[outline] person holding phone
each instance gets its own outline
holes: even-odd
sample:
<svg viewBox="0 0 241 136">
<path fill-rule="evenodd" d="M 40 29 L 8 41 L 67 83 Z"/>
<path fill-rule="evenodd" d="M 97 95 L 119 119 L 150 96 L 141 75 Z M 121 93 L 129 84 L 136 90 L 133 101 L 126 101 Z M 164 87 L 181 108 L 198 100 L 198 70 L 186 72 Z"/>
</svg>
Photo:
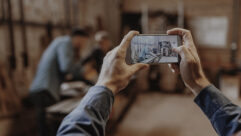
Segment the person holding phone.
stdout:
<svg viewBox="0 0 241 136">
<path fill-rule="evenodd" d="M 148 68 L 149 64 L 144 64 L 138 63 L 130 65 L 126 64 L 125 58 L 126 56 L 126 51 L 132 38 L 139 33 L 136 31 L 130 31 L 123 39 L 119 46 L 118 46 L 112 50 L 105 56 L 100 74 L 97 82 L 88 92 L 75 110 L 70 113 L 62 122 L 57 134 L 58 136 L 69 135 L 80 135 L 103 136 L 105 135 L 105 126 L 110 114 L 111 108 L 114 101 L 114 96 L 121 90 L 126 87 L 133 75 L 140 70 Z M 235 105 L 207 80 L 203 71 L 199 57 L 191 35 L 190 31 L 178 28 L 174 28 L 166 32 L 170 35 L 180 35 L 183 41 L 183 45 L 175 48 L 172 50 L 181 56 L 181 60 L 179 65 L 175 64 L 171 64 L 170 67 L 172 71 L 180 74 L 185 84 L 192 92 L 196 97 L 194 100 L 196 104 L 200 107 L 210 120 L 217 133 L 222 136 L 241 135 L 241 108 Z"/>
</svg>

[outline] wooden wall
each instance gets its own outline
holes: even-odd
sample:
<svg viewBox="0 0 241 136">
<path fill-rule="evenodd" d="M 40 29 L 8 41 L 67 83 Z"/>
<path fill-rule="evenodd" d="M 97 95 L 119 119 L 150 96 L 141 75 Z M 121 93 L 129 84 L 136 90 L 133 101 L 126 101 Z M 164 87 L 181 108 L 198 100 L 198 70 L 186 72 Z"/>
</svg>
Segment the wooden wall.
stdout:
<svg viewBox="0 0 241 136">
<path fill-rule="evenodd" d="M 233 1 L 231 0 L 183 0 L 184 4 L 184 13 L 186 20 L 187 25 L 188 21 L 196 17 L 215 17 L 215 16 L 219 17 L 224 16 L 228 18 L 228 26 L 229 24 L 228 30 L 226 47 L 222 48 L 210 48 L 206 46 L 205 47 L 196 42 L 196 46 L 198 47 L 199 54 L 203 63 L 203 65 L 210 79 L 214 81 L 216 74 L 218 70 L 224 67 L 231 67 L 230 60 L 230 49 L 232 34 L 232 23 Z M 141 13 L 141 9 L 143 5 L 147 5 L 149 11 L 163 11 L 169 13 L 177 13 L 178 1 L 180 0 L 128 0 L 124 0 L 123 5 L 123 12 L 130 13 Z M 239 38 L 239 48 L 237 54 L 237 58 L 236 62 L 241 68 L 241 38 Z M 239 37 L 241 37 L 241 27 L 239 27 Z M 193 31 L 192 27 L 188 26 L 191 31 Z M 194 37 L 195 39 L 199 37 Z M 241 17 L 240 20 L 241 23 Z M 240 12 L 241 14 L 241 9 Z"/>
<path fill-rule="evenodd" d="M 101 1 L 97 0 L 9 0 L 12 8 L 13 33 L 13 40 L 10 39 L 8 22 L 8 0 L 0 0 L 0 55 L 1 53 L 0 61 L 0 65 L 7 70 L 10 79 L 12 79 L 12 83 L 11 83 L 21 98 L 22 97 L 27 96 L 29 87 L 34 75 L 40 58 L 44 50 L 50 41 L 57 36 L 63 35 L 68 33 L 71 27 L 90 27 L 94 32 L 101 29 L 109 31 L 115 44 L 116 44 L 119 39 L 120 14 L 119 7 L 119 1 L 105 0 Z M 20 2 L 23 1 L 23 10 L 26 35 L 26 44 L 29 65 L 26 68 L 23 63 L 23 59 L 22 54 L 24 50 L 23 42 L 24 38 L 22 30 L 21 17 Z M 16 68 L 11 70 L 10 65 L 9 57 L 11 54 L 11 41 L 14 41 L 14 55 L 16 59 Z M 51 24 L 51 33 L 49 34 L 47 26 L 48 23 Z"/>
<path fill-rule="evenodd" d="M 104 29 L 110 32 L 114 45 L 117 45 L 122 37 L 120 27 L 121 29 L 121 13 L 140 13 L 143 5 L 148 5 L 149 11 L 163 11 L 171 13 L 177 13 L 178 0 L 10 0 L 12 7 L 12 20 L 18 23 L 13 23 L 14 45 L 15 45 L 16 69 L 11 70 L 9 64 L 9 55 L 11 55 L 11 40 L 9 36 L 9 28 L 6 20 L 8 16 L 7 0 L 0 0 L 0 65 L 4 67 L 12 76 L 8 76 L 13 80 L 12 84 L 21 97 L 28 95 L 28 89 L 34 75 L 41 55 L 44 49 L 49 44 L 50 40 L 46 25 L 48 22 L 52 24 L 52 38 L 60 35 L 67 34 L 69 30 L 68 26 L 78 26 L 82 27 L 86 26 L 90 26 L 94 31 Z M 188 20 L 200 16 L 227 16 L 229 20 L 229 26 L 226 48 L 205 48 L 196 43 L 205 69 L 210 74 L 210 78 L 213 80 L 217 72 L 221 67 L 230 67 L 230 54 L 229 47 L 231 43 L 232 29 L 231 30 L 232 22 L 232 13 L 233 5 L 232 0 L 184 0 L 185 16 Z M 22 26 L 19 22 L 21 19 L 20 2 L 23 1 L 23 5 L 25 22 L 31 22 L 25 25 L 26 33 L 26 43 L 29 66 L 28 67 L 24 67 L 22 54 L 24 46 L 23 47 L 24 39 L 22 30 Z M 241 39 L 240 37 L 238 57 L 237 61 L 241 66 L 241 49 L 240 47 Z M 5 22 L 3 21 L 3 17 L 5 17 Z"/>
</svg>

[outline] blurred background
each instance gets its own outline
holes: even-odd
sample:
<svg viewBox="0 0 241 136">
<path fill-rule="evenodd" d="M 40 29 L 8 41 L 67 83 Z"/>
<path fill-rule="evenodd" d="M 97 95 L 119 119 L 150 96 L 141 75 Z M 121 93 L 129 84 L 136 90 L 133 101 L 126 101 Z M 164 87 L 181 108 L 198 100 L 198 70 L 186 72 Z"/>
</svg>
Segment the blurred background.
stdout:
<svg viewBox="0 0 241 136">
<path fill-rule="evenodd" d="M 91 55 L 96 48 L 96 45 L 100 43 L 98 36 L 108 40 L 111 45 L 108 50 L 118 45 L 125 34 L 130 30 L 137 30 L 145 34 L 164 34 L 169 29 L 176 27 L 181 27 L 191 30 L 206 74 L 209 80 L 220 89 L 228 97 L 233 100 L 236 104 L 241 105 L 240 95 L 241 85 L 241 50 L 240 46 L 241 42 L 241 0 L 235 0 L 116 0 L 0 0 L 0 97 L 0 136 L 33 136 L 38 135 L 36 116 L 34 105 L 29 96 L 30 86 L 35 76 L 41 57 L 52 41 L 57 37 L 70 34 L 71 30 L 76 27 L 83 29 L 89 36 L 88 41 L 84 49 L 81 50 L 79 58 L 81 62 Z M 206 117 L 193 101 L 194 97 L 184 85 L 180 76 L 172 74 L 165 63 L 158 65 L 152 65 L 148 71 L 141 71 L 133 78 L 127 88 L 116 97 L 111 116 L 107 126 L 107 135 L 120 136 L 161 136 L 213 136 L 217 135 Z M 96 60 L 90 60 L 85 63 L 82 63 L 80 71 L 83 80 L 69 80 L 68 74 L 59 89 L 61 99 L 46 107 L 46 120 L 48 128 L 48 135 L 55 135 L 58 127 L 63 118 L 76 107 L 90 86 L 95 83 L 98 76 L 99 70 L 95 68 L 96 64 L 100 61 Z"/>
</svg>

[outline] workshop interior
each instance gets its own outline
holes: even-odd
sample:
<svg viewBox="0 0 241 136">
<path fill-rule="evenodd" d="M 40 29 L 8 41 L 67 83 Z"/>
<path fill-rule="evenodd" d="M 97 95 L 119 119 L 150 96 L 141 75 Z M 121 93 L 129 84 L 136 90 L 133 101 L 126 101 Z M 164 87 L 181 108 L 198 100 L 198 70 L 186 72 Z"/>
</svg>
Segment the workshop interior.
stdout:
<svg viewBox="0 0 241 136">
<path fill-rule="evenodd" d="M 91 86 L 95 85 L 99 75 L 104 56 L 112 49 L 119 45 L 124 36 L 131 30 L 135 30 L 143 34 L 166 34 L 167 30 L 178 27 L 187 29 L 191 31 L 205 74 L 210 82 L 214 84 L 224 95 L 237 105 L 241 106 L 241 0 L 0 0 L 0 126 L 0 136 L 39 136 L 39 120 L 36 113 L 35 103 L 43 106 L 45 118 L 41 122 L 45 122 L 48 130 L 46 135 L 55 136 L 64 117 L 77 107 Z M 183 82 L 181 76 L 177 74 L 173 74 L 166 63 L 151 64 L 148 70 L 142 70 L 132 77 L 127 87 L 116 96 L 106 128 L 106 136 L 213 136 L 217 135 L 208 119 L 194 102 L 195 97 Z M 60 63 L 41 61 L 44 56 L 57 55 L 46 51 L 51 49 L 50 46 L 75 34 L 85 36 L 81 48 L 76 47 L 75 53 L 60 59 Z M 33 84 L 42 80 L 35 77 L 39 74 L 46 75 L 51 74 L 50 78 L 59 78 L 50 83 L 57 96 L 55 102 L 36 98 L 31 95 Z M 58 71 L 38 71 L 38 68 L 47 66 L 54 67 L 62 66 L 61 62 L 68 58 L 73 55 L 73 63 L 79 66 L 74 69 L 74 74 L 68 73 L 64 75 Z M 46 78 L 45 82 L 52 81 Z M 46 105 L 42 104 L 48 101 Z"/>
</svg>

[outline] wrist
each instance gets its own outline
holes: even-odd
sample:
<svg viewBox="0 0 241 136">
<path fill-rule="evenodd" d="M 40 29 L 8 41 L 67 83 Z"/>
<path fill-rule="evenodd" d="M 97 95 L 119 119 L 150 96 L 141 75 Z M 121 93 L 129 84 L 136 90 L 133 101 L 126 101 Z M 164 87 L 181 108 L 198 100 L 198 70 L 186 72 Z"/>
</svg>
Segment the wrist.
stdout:
<svg viewBox="0 0 241 136">
<path fill-rule="evenodd" d="M 103 86 L 107 88 L 115 95 L 117 91 L 117 87 L 114 85 L 110 83 L 106 82 L 98 82 L 94 85 L 99 86 Z"/>
<path fill-rule="evenodd" d="M 196 79 L 194 84 L 191 86 L 190 87 L 190 88 L 196 97 L 203 89 L 211 84 L 206 78 L 207 77 L 202 77 L 204 78 Z"/>
</svg>

